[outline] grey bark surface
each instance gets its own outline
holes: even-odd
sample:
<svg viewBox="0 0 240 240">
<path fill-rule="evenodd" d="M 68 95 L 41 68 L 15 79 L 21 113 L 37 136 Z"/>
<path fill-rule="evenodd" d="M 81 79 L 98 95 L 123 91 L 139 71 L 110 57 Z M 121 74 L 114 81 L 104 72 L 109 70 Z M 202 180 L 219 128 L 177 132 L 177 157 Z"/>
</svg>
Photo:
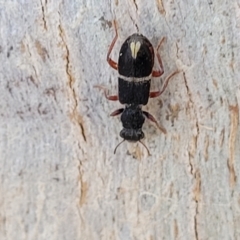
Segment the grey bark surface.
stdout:
<svg viewBox="0 0 240 240">
<path fill-rule="evenodd" d="M 1 130 L 0 149 L 1 153 L 0 166 L 0 239 L 42 240 L 115 239 L 123 240 L 168 239 L 200 240 L 209 239 L 240 239 L 240 145 L 239 122 L 240 84 L 240 0 L 194 1 L 168 0 L 144 1 L 109 1 L 43 1 L 28 1 L 0 1 L 0 118 Z M 166 40 L 160 50 L 165 72 L 163 76 L 152 81 L 152 89 L 158 89 L 166 77 L 178 68 L 181 72 L 170 81 L 165 92 L 159 98 L 151 99 L 146 107 L 167 130 L 167 135 L 163 134 L 146 120 L 143 130 L 146 136 L 144 143 L 150 148 L 150 157 L 141 144 L 123 143 L 114 155 L 113 150 L 120 141 L 121 124 L 118 117 L 110 118 L 108 114 L 121 106 L 118 102 L 109 102 L 94 85 L 105 85 L 113 95 L 117 88 L 117 73 L 106 63 L 106 54 L 114 35 L 112 19 L 117 20 L 119 37 L 112 54 L 115 61 L 122 42 L 132 33 L 139 32 L 147 36 L 155 47 L 164 35 Z"/>
</svg>

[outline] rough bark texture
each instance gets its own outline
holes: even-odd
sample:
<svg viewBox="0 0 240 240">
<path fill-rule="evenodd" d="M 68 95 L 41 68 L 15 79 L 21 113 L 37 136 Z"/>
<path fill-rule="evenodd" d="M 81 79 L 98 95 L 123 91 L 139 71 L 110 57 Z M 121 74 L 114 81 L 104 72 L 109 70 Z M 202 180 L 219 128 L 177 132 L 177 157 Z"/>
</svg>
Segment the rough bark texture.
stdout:
<svg viewBox="0 0 240 240">
<path fill-rule="evenodd" d="M 239 122 L 240 82 L 240 0 L 234 0 L 197 0 L 175 1 L 161 0 L 69 1 L 48 0 L 16 1 L 0 1 L 0 88 L 1 92 L 0 109 L 1 138 L 0 143 L 1 156 L 0 163 L 0 239 L 42 240 L 115 239 L 127 240 L 180 239 L 188 240 L 221 239 L 240 239 L 240 145 Z M 163 95 L 159 98 L 151 100 L 146 108 L 167 130 L 167 135 L 163 134 L 147 121 L 144 126 L 146 137 L 144 141 L 153 156 L 148 157 L 145 149 L 139 144 L 123 143 L 114 156 L 113 151 L 120 139 L 121 124 L 118 117 L 110 119 L 109 114 L 121 105 L 117 102 L 110 102 L 105 99 L 102 92 L 92 86 L 100 84 L 109 88 L 112 94 L 117 90 L 117 72 L 110 68 L 106 61 L 106 53 L 114 35 L 111 19 L 117 19 L 119 35 L 112 57 L 116 59 L 121 43 L 132 33 L 138 31 L 148 37 L 155 47 L 163 35 L 167 38 L 160 50 L 165 70 L 163 77 L 153 81 L 152 89 L 157 89 L 162 81 L 177 68 L 183 71 L 172 79 Z"/>
</svg>

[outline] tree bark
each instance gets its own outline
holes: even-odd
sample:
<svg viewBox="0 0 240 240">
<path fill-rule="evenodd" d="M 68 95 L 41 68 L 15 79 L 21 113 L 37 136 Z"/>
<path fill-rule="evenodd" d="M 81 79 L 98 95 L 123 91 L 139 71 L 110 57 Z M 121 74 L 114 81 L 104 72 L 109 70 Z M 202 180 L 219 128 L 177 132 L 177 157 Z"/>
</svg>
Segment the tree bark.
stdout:
<svg viewBox="0 0 240 240">
<path fill-rule="evenodd" d="M 239 122 L 240 87 L 240 0 L 194 1 L 168 0 L 144 1 L 85 1 L 81 0 L 69 1 L 34 1 L 0 1 L 0 61 L 0 88 L 1 92 L 0 107 L 1 138 L 0 143 L 1 156 L 0 167 L 1 180 L 0 187 L 0 239 L 68 240 L 87 239 L 122 239 L 182 239 L 186 240 L 223 239 L 240 239 L 240 145 Z M 170 81 L 166 90 L 159 98 L 151 99 L 145 108 L 167 129 L 167 135 L 163 134 L 146 120 L 143 128 L 146 137 L 143 141 L 149 148 L 151 157 L 141 144 L 123 142 L 114 156 L 113 150 L 121 140 L 119 134 L 122 127 L 118 117 L 110 118 L 109 114 L 120 107 L 120 103 L 107 101 L 102 92 L 93 87 L 98 84 L 107 87 L 113 95 L 117 92 L 117 73 L 106 62 L 107 51 L 114 36 L 113 19 L 117 22 L 119 36 L 111 56 L 116 61 L 120 47 L 124 40 L 134 32 L 141 32 L 156 46 L 162 37 L 167 38 L 159 50 L 163 63 L 165 72 L 163 76 L 152 80 L 152 90 L 159 89 L 165 78 L 178 68 L 181 72 Z"/>
</svg>

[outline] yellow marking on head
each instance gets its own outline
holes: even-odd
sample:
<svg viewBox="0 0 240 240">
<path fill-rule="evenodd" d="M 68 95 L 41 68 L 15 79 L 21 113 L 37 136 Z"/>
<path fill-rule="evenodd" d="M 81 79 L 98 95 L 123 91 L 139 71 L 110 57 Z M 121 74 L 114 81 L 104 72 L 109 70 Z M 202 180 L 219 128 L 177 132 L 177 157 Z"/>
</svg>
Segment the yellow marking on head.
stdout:
<svg viewBox="0 0 240 240">
<path fill-rule="evenodd" d="M 138 51 L 139 51 L 141 44 L 138 40 L 137 42 L 132 42 L 130 43 L 130 47 L 132 55 L 133 58 L 136 59 Z"/>
</svg>

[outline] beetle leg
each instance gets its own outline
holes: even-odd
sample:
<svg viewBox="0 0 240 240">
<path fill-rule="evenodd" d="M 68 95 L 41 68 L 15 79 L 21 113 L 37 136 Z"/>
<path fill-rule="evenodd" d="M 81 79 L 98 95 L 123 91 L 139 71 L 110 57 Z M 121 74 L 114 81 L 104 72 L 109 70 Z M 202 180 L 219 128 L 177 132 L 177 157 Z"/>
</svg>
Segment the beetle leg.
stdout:
<svg viewBox="0 0 240 240">
<path fill-rule="evenodd" d="M 176 71 L 172 73 L 172 74 L 168 76 L 163 85 L 163 87 L 161 91 L 158 91 L 150 92 L 149 96 L 150 98 L 154 98 L 160 96 L 165 90 L 167 86 L 169 81 L 172 77 L 178 73 L 179 73 L 179 70 L 176 70 Z"/>
<path fill-rule="evenodd" d="M 165 39 L 165 37 L 163 37 L 159 43 L 157 48 L 157 52 L 156 54 L 158 61 L 160 69 L 156 71 L 157 70 L 153 70 L 152 72 L 152 76 L 155 77 L 159 77 L 164 73 L 163 64 L 159 53 L 158 52 L 158 51 L 162 44 Z"/>
<path fill-rule="evenodd" d="M 110 55 L 115 44 L 118 37 L 118 35 L 116 21 L 114 20 L 113 22 L 115 31 L 115 35 L 114 39 L 113 39 L 108 51 L 107 56 L 107 61 L 111 67 L 117 70 L 118 68 L 118 64 L 110 58 Z"/>
<path fill-rule="evenodd" d="M 116 116 L 120 114 L 124 111 L 123 107 L 122 109 L 118 109 L 111 113 L 110 116 Z"/>
<path fill-rule="evenodd" d="M 113 96 L 108 95 L 108 89 L 107 89 L 103 86 L 99 85 L 95 85 L 94 87 L 100 89 L 104 91 L 104 94 L 107 99 L 113 101 L 117 101 L 118 100 L 118 96 L 116 95 L 111 95 Z"/>
<path fill-rule="evenodd" d="M 116 95 L 114 95 L 110 96 L 106 94 L 106 93 L 105 91 L 105 96 L 108 100 L 113 101 L 117 101 L 118 100 L 118 96 Z"/>
<path fill-rule="evenodd" d="M 165 134 L 167 133 L 165 128 L 164 127 L 159 125 L 155 118 L 149 113 L 145 111 L 143 111 L 143 113 L 150 121 L 154 122 L 159 129 Z"/>
</svg>

